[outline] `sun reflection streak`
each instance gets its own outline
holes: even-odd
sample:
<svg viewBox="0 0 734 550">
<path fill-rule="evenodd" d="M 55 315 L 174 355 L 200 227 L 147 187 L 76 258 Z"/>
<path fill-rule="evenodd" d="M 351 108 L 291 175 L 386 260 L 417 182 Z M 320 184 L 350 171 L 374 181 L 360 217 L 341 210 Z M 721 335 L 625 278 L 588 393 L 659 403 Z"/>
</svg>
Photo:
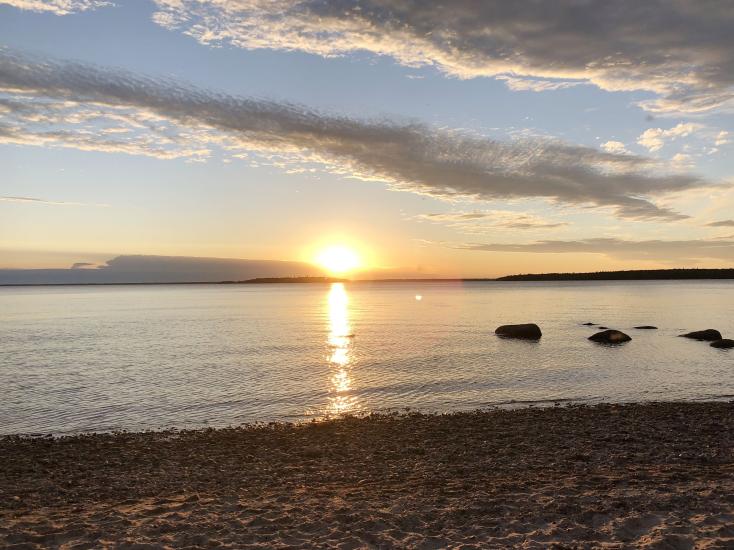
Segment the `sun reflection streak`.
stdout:
<svg viewBox="0 0 734 550">
<path fill-rule="evenodd" d="M 343 283 L 333 283 L 328 294 L 328 306 L 329 328 L 328 342 L 330 350 L 328 359 L 331 372 L 329 393 L 330 393 L 328 410 L 330 414 L 341 414 L 352 412 L 359 407 L 356 398 L 350 394 L 352 387 L 352 381 L 350 375 L 352 355 L 353 336 L 349 321 L 349 298 Z"/>
</svg>

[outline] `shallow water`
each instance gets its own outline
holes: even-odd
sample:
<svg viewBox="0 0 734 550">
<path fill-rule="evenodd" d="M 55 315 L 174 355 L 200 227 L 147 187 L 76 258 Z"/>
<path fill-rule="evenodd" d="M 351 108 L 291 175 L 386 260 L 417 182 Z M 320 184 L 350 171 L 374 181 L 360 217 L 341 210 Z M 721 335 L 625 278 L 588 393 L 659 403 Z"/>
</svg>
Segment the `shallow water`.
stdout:
<svg viewBox="0 0 734 550">
<path fill-rule="evenodd" d="M 218 426 L 268 420 L 301 420 L 345 413 L 408 407 L 429 411 L 448 411 L 511 403 L 552 403 L 556 401 L 629 401 L 727 398 L 734 395 L 734 350 L 716 350 L 703 343 L 675 337 L 682 332 L 717 327 L 725 336 L 734 337 L 734 281 L 544 282 L 396 283 L 69 287 L 0 287 L 0 433 L 60 433 L 145 428 Z M 545 334 L 538 343 L 496 338 L 492 331 L 502 323 L 537 322 Z M 612 348 L 586 340 L 596 329 L 580 325 L 588 321 L 627 331 L 634 340 Z M 633 330 L 633 325 L 656 324 L 658 331 Z"/>
</svg>

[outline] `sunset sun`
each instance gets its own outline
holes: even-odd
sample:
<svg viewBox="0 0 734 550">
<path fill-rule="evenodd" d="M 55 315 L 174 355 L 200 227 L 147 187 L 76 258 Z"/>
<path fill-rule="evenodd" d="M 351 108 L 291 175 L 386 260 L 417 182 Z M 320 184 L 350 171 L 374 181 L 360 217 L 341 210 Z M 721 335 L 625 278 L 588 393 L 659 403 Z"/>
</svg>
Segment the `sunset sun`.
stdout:
<svg viewBox="0 0 734 550">
<path fill-rule="evenodd" d="M 329 272 L 335 274 L 343 274 L 359 268 L 362 264 L 359 254 L 353 249 L 349 247 L 341 245 L 334 245 L 323 249 L 316 255 L 315 262 Z"/>
</svg>

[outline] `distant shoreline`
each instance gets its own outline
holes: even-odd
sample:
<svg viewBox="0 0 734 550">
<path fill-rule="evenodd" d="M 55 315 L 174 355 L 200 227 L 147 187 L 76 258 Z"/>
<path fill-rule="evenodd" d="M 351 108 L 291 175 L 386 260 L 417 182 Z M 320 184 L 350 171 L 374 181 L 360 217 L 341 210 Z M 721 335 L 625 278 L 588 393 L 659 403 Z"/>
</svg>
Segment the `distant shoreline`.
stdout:
<svg viewBox="0 0 734 550">
<path fill-rule="evenodd" d="M 716 269 L 675 269 L 653 270 L 635 270 L 568 273 L 513 274 L 496 278 L 397 278 L 375 279 L 354 279 L 327 277 L 264 277 L 242 280 L 170 282 L 98 282 L 76 283 L 2 283 L 0 287 L 82 286 L 137 286 L 172 285 L 219 285 L 284 284 L 320 284 L 343 283 L 419 283 L 434 282 L 438 283 L 477 282 L 516 282 L 539 281 L 623 281 L 646 280 L 721 280 L 734 279 L 734 268 L 720 268 Z"/>
<path fill-rule="evenodd" d="M 734 279 L 734 268 L 721 268 L 717 269 L 674 269 L 606 271 L 581 273 L 555 273 L 533 274 L 519 274 L 500 277 L 495 280 L 500 281 L 590 281 L 613 280 L 689 280 L 712 279 Z"/>
</svg>

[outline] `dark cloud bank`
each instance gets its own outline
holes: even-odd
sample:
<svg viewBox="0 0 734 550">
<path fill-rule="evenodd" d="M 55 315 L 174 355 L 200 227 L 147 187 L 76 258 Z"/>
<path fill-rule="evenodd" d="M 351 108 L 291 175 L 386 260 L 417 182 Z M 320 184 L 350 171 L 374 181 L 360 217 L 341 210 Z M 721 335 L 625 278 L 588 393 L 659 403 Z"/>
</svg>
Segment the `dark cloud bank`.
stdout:
<svg viewBox="0 0 734 550">
<path fill-rule="evenodd" d="M 70 284 L 145 283 L 214 282 L 234 280 L 243 280 L 260 277 L 321 276 L 323 272 L 311 264 L 298 262 L 234 259 L 129 255 L 114 258 L 97 268 L 82 268 L 90 264 L 83 262 L 78 262 L 68 269 L 0 269 L 0 284 Z"/>
<path fill-rule="evenodd" d="M 333 171 L 360 178 L 386 181 L 398 189 L 445 199 L 468 198 L 480 200 L 535 198 L 579 206 L 607 207 L 623 218 L 645 220 L 677 220 L 686 216 L 655 204 L 652 196 L 711 185 L 695 175 L 666 172 L 656 161 L 640 156 L 612 154 L 591 148 L 542 139 L 502 142 L 467 133 L 436 128 L 418 123 L 398 123 L 382 120 L 362 120 L 325 114 L 297 105 L 236 97 L 118 71 L 114 72 L 69 62 L 43 61 L 0 50 L 0 88 L 15 96 L 4 108 L 14 117 L 12 126 L 0 124 L 0 142 L 48 145 L 65 139 L 65 145 L 94 150 L 95 145 L 85 133 L 82 142 L 72 132 L 45 132 L 25 123 L 24 113 L 30 109 L 32 120 L 38 120 L 38 109 L 53 101 L 93 111 L 108 108 L 134 109 L 146 115 L 154 114 L 185 128 L 214 130 L 229 139 L 230 147 L 296 156 L 303 161 L 319 162 Z M 109 140 L 99 144 L 99 150 L 115 150 Z M 118 150 L 125 151 L 129 144 L 120 142 Z"/>
</svg>

